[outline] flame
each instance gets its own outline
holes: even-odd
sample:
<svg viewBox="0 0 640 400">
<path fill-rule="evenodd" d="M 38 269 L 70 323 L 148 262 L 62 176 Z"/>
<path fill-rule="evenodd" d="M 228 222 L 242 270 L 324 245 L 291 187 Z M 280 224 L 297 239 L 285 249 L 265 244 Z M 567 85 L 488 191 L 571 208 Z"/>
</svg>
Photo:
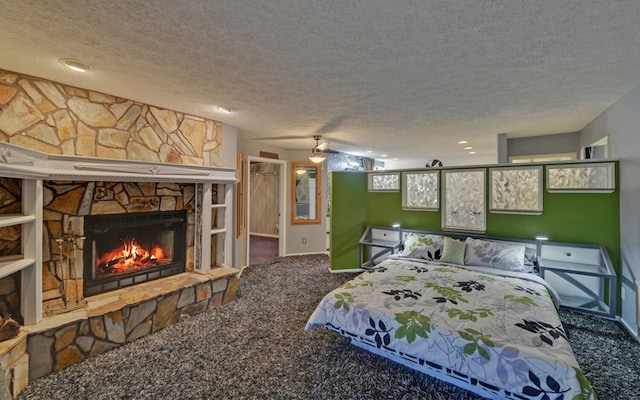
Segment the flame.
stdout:
<svg viewBox="0 0 640 400">
<path fill-rule="evenodd" d="M 138 271 L 139 270 L 156 266 L 162 264 L 170 263 L 171 259 L 166 256 L 165 251 L 161 246 L 155 245 L 149 250 L 142 247 L 137 243 L 135 238 L 131 239 L 127 238 L 123 240 L 122 246 L 104 253 L 98 257 L 95 264 L 100 274 L 115 274 Z"/>
</svg>

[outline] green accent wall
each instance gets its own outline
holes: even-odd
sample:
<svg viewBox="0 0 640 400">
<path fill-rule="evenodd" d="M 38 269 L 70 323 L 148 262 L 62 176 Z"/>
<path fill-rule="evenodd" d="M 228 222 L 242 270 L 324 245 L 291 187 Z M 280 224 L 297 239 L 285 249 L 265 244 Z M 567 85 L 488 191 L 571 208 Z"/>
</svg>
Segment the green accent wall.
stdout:
<svg viewBox="0 0 640 400">
<path fill-rule="evenodd" d="M 543 214 L 533 215 L 487 213 L 487 230 L 483 235 L 533 240 L 538 235 L 545 235 L 554 242 L 593 244 L 606 246 L 616 271 L 620 274 L 620 238 L 618 162 L 615 162 L 616 170 L 616 190 L 612 193 L 550 193 L 546 191 L 546 182 L 543 182 Z M 395 223 L 400 223 L 403 228 L 441 232 L 441 211 L 407 211 L 402 209 L 402 192 L 367 192 L 368 174 L 355 172 L 331 172 L 331 197 L 330 266 L 331 270 L 354 269 L 359 267 L 358 242 L 367 226 L 390 226 Z M 488 205 L 489 184 L 488 179 L 490 166 L 486 166 L 487 185 L 486 189 Z M 546 168 L 543 174 L 546 179 Z"/>
<path fill-rule="evenodd" d="M 330 198 L 331 202 L 330 225 L 330 269 L 335 270 L 341 270 L 359 268 L 359 241 L 368 224 L 366 207 L 367 197 L 367 174 L 354 172 L 330 172 Z"/>
</svg>

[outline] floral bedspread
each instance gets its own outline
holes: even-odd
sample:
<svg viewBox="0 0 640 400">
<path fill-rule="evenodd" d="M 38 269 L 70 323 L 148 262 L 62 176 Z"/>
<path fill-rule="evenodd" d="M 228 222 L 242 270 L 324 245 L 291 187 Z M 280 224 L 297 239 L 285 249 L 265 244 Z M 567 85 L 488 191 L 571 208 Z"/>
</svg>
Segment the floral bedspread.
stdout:
<svg viewBox="0 0 640 400">
<path fill-rule="evenodd" d="M 320 325 L 371 346 L 379 353 L 395 355 L 415 362 L 418 370 L 422 366 L 441 371 L 465 382 L 464 386 L 487 396 L 487 390 L 500 397 L 519 399 L 595 399 L 596 395 L 580 370 L 550 294 L 541 278 L 531 274 L 519 274 L 515 277 L 500 275 L 501 271 L 388 258 L 373 269 L 363 273 L 325 296 L 309 319 L 305 331 Z"/>
</svg>

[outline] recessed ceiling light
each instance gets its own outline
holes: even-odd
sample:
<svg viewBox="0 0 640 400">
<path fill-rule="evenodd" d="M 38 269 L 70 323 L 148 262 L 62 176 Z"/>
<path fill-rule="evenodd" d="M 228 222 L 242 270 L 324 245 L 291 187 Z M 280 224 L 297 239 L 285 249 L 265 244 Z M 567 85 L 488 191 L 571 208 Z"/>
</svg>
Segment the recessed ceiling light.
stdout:
<svg viewBox="0 0 640 400">
<path fill-rule="evenodd" d="M 474 147 L 470 146 L 468 146 L 463 148 L 466 150 L 470 150 Z"/>
<path fill-rule="evenodd" d="M 94 70 L 94 67 L 91 66 L 78 60 L 73 59 L 69 58 L 63 58 L 59 60 L 61 64 L 70 69 L 77 72 L 90 72 Z"/>
<path fill-rule="evenodd" d="M 231 107 L 225 106 L 218 106 L 217 109 L 218 111 L 229 114 L 235 112 L 235 109 Z"/>
<path fill-rule="evenodd" d="M 396 161 L 400 159 L 396 157 L 397 158 L 394 158 L 392 159 Z"/>
<path fill-rule="evenodd" d="M 474 151 L 470 151 L 469 154 L 472 155 L 477 153 Z"/>
<path fill-rule="evenodd" d="M 469 143 L 465 140 L 460 140 L 462 141 L 458 141 L 458 144 L 464 144 Z"/>
<path fill-rule="evenodd" d="M 367 150 L 366 153 L 369 154 L 373 153 L 373 151 L 371 150 Z"/>
<path fill-rule="evenodd" d="M 380 157 L 388 157 L 388 155 L 386 154 L 381 154 Z"/>
</svg>

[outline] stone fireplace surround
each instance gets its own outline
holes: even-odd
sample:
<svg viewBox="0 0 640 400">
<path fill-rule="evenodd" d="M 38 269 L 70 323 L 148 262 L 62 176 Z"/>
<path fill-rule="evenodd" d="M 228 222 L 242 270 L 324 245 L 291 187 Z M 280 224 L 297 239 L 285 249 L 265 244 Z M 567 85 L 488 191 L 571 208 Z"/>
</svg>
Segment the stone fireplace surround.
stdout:
<svg viewBox="0 0 640 400">
<path fill-rule="evenodd" d="M 222 267 L 210 268 L 210 238 L 201 232 L 208 230 L 212 212 L 202 204 L 211 203 L 211 187 L 222 187 L 228 195 L 237 178 L 234 169 L 159 164 L 66 156 L 52 156 L 6 144 L 0 144 L 1 176 L 40 182 L 36 203 L 42 207 L 46 204 L 51 205 L 51 199 L 44 199 L 47 195 L 46 185 L 74 185 L 80 187 L 105 188 L 113 190 L 100 190 L 110 203 L 96 206 L 95 195 L 85 198 L 81 195 L 78 210 L 87 205 L 81 199 L 89 199 L 91 212 L 106 212 L 105 207 L 124 207 L 126 211 L 141 212 L 154 209 L 183 208 L 188 210 L 188 229 L 187 272 L 86 298 L 86 306 L 51 316 L 42 317 L 42 301 L 53 300 L 29 289 L 29 282 L 22 282 L 21 303 L 33 304 L 32 295 L 41 303 L 36 305 L 35 322 L 24 326 L 17 338 L 0 343 L 0 367 L 4 373 L 7 386 L 14 397 L 32 380 L 161 329 L 184 318 L 218 306 L 234 299 L 237 293 L 238 273 L 230 258 L 227 242 Z M 50 229 L 44 216 L 52 214 L 45 210 L 39 217 L 47 233 L 37 254 L 36 263 L 42 266 L 41 271 L 51 271 L 42 255 L 52 257 Z M 78 230 L 78 215 L 60 213 L 63 219 L 52 225 L 64 230 L 67 225 Z M 134 187 L 141 191 L 145 187 L 149 196 L 130 196 Z M 34 275 L 22 272 L 22 281 Z M 68 205 L 67 201 L 60 201 L 60 205 Z M 228 209 L 226 218 L 230 219 L 231 213 Z M 36 280 L 44 282 L 41 274 Z M 24 320 L 30 321 L 35 319 L 31 316 Z"/>
<path fill-rule="evenodd" d="M 84 275 L 86 258 L 91 246 L 89 232 L 85 232 L 87 216 L 119 216 L 131 222 L 136 216 L 159 212 L 187 211 L 187 224 L 186 243 L 183 250 L 186 256 L 183 270 L 194 271 L 194 219 L 195 185 L 188 183 L 139 182 L 43 181 L 44 198 L 43 235 L 43 314 L 48 315 L 65 309 L 65 301 L 71 305 L 83 301 L 86 296 L 98 293 L 94 291 L 86 293 L 82 290 L 89 281 Z"/>
</svg>

